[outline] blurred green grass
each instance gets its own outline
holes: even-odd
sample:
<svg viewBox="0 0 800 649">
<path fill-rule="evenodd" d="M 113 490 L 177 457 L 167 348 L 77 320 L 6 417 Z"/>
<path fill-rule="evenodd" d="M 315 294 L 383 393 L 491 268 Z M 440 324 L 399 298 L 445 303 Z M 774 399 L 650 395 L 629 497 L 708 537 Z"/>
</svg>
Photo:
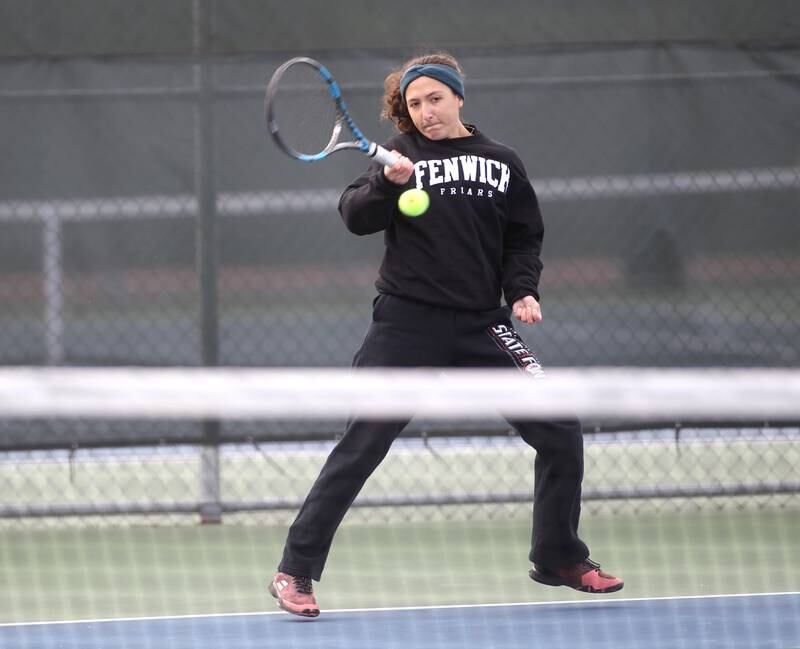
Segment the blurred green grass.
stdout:
<svg viewBox="0 0 800 649">
<path fill-rule="evenodd" d="M 609 442 L 586 443 L 584 492 L 645 489 L 689 489 L 694 486 L 733 487 L 743 484 L 757 485 L 796 481 L 796 467 L 800 465 L 800 437 L 788 431 L 771 436 L 683 440 L 679 444 L 669 439 L 625 439 Z M 101 455 L 85 452 L 50 460 L 33 459 L 0 462 L 0 484 L 4 505 L 104 504 L 191 504 L 201 501 L 201 454 L 193 448 L 188 453 L 167 449 Z M 472 438 L 432 441 L 430 446 L 397 444 L 364 487 L 363 497 L 378 498 L 386 495 L 415 497 L 476 494 L 482 498 L 531 492 L 532 486 L 534 453 L 517 438 L 500 437 L 481 443 Z M 279 499 L 299 505 L 315 479 L 330 450 L 330 444 L 262 446 L 262 452 L 249 446 L 226 450 L 220 454 L 220 499 L 230 502 Z"/>
</svg>

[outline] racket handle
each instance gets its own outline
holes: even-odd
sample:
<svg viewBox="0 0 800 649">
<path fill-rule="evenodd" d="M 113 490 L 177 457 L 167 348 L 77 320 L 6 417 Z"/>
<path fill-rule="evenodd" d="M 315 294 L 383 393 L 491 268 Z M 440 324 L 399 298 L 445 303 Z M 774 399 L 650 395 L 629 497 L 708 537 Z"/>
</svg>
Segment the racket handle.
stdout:
<svg viewBox="0 0 800 649">
<path fill-rule="evenodd" d="M 380 164 L 387 166 L 393 166 L 399 159 L 399 157 L 385 148 L 373 142 L 370 146 L 367 152 L 367 156 L 374 158 L 374 160 Z"/>
</svg>

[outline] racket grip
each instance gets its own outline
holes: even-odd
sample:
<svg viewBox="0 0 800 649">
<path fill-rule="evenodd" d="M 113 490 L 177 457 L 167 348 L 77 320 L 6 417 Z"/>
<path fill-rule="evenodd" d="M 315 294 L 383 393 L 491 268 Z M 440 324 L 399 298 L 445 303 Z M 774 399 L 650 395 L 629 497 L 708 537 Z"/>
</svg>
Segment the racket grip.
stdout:
<svg viewBox="0 0 800 649">
<path fill-rule="evenodd" d="M 399 159 L 399 157 L 385 148 L 373 142 L 370 147 L 367 153 L 368 156 L 374 158 L 375 161 L 386 166 L 393 166 Z"/>
</svg>

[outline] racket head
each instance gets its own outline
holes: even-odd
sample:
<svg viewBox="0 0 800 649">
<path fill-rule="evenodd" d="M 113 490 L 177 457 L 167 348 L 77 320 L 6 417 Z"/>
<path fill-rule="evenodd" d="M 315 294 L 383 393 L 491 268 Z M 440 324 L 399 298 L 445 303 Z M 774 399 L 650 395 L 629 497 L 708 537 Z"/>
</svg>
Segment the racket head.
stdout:
<svg viewBox="0 0 800 649">
<path fill-rule="evenodd" d="M 321 160 L 334 151 L 346 148 L 366 151 L 370 143 L 361 134 L 348 114 L 337 83 L 325 66 L 308 57 L 297 57 L 283 63 L 274 73 L 267 86 L 265 100 L 265 112 L 268 129 L 275 143 L 286 153 L 296 159 L 309 162 Z M 356 138 L 354 142 L 338 142 L 344 123 L 348 126 Z"/>
</svg>

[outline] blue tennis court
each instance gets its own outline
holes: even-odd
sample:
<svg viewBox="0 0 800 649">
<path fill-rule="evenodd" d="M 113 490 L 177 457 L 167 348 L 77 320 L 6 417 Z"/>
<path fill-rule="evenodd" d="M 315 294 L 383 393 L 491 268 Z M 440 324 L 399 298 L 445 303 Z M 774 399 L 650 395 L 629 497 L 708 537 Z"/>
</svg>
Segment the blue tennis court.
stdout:
<svg viewBox="0 0 800 649">
<path fill-rule="evenodd" d="M 0 647 L 18 649 L 110 649 L 155 648 L 186 649 L 279 648 L 372 649 L 528 649 L 535 647 L 582 649 L 630 649 L 651 648 L 800 649 L 800 593 L 787 593 L 651 599 L 625 599 L 529 604 L 331 611 L 312 621 L 278 612 L 237 615 L 91 621 L 0 626 Z"/>
</svg>

